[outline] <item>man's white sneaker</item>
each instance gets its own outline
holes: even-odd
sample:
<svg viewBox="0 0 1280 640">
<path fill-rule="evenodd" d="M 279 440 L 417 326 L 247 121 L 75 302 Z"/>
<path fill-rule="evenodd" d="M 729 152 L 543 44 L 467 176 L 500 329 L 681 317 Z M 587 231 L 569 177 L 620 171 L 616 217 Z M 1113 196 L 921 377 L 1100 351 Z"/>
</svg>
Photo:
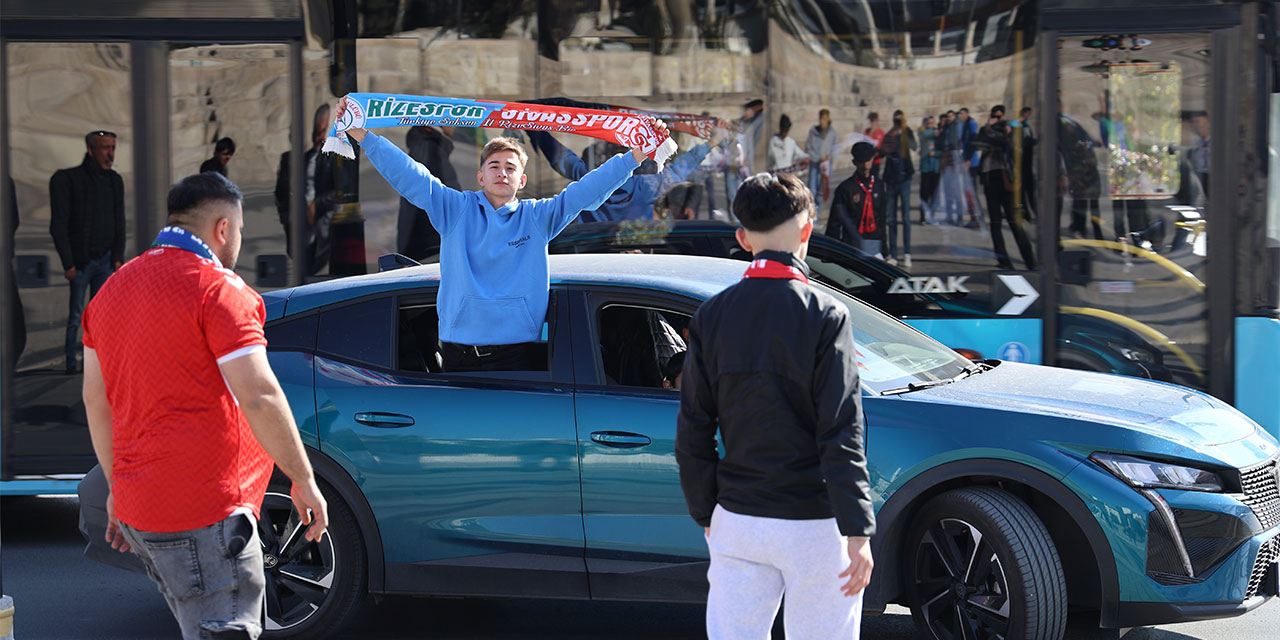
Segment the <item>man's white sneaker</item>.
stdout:
<svg viewBox="0 0 1280 640">
<path fill-rule="evenodd" d="M 902 264 L 903 268 L 911 268 L 912 265 L 911 256 L 910 254 L 905 254 Z"/>
<path fill-rule="evenodd" d="M 886 262 L 891 265 L 895 265 L 895 267 L 898 263 L 898 262 L 894 257 L 890 257 L 886 259 Z"/>
</svg>

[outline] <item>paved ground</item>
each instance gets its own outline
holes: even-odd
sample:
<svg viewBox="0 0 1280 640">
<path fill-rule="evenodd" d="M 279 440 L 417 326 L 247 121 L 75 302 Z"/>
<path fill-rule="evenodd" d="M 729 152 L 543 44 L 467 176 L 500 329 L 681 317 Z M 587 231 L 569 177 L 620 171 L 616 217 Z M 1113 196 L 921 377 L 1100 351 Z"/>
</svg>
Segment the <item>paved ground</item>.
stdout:
<svg viewBox="0 0 1280 640">
<path fill-rule="evenodd" d="M 176 637 L 177 630 L 160 595 L 146 577 L 111 568 L 82 558 L 83 542 L 77 529 L 77 504 L 73 498 L 5 498 L 0 505 L 2 521 L 3 591 L 15 599 L 15 636 L 23 640 L 62 639 L 152 639 Z M 342 637 L 400 639 L 416 638 L 496 640 L 587 639 L 702 639 L 702 608 L 683 606 L 538 601 L 476 601 L 391 598 L 383 601 Z M 1239 619 L 1133 630 L 1124 640 L 1275 640 L 1280 623 L 1280 604 L 1273 602 Z M 877 640 L 907 640 L 915 637 L 909 613 L 897 606 L 884 615 L 865 620 L 862 637 Z M 1117 632 L 1102 632 L 1072 625 L 1067 640 L 1097 640 L 1118 638 Z"/>
</svg>

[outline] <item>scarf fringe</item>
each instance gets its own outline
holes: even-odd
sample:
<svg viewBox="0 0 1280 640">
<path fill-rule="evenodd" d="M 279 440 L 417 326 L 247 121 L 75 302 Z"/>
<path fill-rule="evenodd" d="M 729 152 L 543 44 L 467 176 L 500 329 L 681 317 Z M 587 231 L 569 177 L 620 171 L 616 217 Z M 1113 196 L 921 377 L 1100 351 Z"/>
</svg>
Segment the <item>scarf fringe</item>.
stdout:
<svg viewBox="0 0 1280 640">
<path fill-rule="evenodd" d="M 345 135 L 341 137 L 331 136 L 326 137 L 325 141 L 322 148 L 322 152 L 331 153 L 335 153 L 347 159 L 355 159 L 354 149 Z"/>
</svg>

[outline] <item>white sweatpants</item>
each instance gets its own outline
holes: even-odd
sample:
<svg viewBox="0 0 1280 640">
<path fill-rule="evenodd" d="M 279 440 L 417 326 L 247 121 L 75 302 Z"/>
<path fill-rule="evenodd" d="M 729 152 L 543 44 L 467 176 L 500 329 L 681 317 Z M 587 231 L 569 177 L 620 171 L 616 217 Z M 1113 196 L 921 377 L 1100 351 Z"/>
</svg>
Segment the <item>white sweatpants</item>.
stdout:
<svg viewBox="0 0 1280 640">
<path fill-rule="evenodd" d="M 767 640 L 782 599 L 786 594 L 785 629 L 787 640 L 856 640 L 859 636 L 863 595 L 844 597 L 840 587 L 848 580 L 837 576 L 849 566 L 847 539 L 840 534 L 834 518 L 818 520 L 792 520 L 758 517 L 734 513 L 716 505 L 708 543 L 711 561 L 708 575 L 710 590 L 707 607 L 707 632 L 710 640 Z"/>
</svg>

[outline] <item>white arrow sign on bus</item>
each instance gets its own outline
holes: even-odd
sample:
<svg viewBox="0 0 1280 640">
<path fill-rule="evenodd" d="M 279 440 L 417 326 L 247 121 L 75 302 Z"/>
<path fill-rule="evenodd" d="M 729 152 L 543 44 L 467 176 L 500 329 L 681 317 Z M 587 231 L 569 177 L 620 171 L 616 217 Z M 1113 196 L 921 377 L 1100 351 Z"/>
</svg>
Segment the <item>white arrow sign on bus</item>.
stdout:
<svg viewBox="0 0 1280 640">
<path fill-rule="evenodd" d="M 1008 288 L 1013 295 L 995 314 L 999 315 L 1020 315 L 1039 298 L 1039 294 L 1036 290 L 1024 276 L 997 274 L 997 278 Z"/>
</svg>

